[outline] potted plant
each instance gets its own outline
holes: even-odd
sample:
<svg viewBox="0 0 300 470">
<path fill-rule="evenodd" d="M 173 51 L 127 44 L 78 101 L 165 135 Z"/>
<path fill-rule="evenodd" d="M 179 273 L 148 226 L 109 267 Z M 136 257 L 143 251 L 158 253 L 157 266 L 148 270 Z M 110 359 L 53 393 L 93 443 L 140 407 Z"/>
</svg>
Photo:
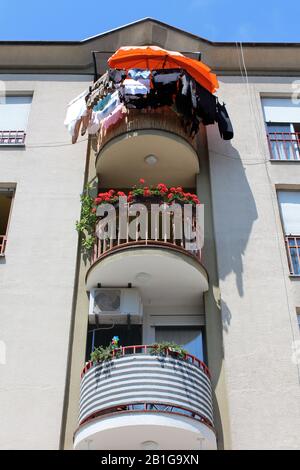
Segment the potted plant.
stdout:
<svg viewBox="0 0 300 470">
<path fill-rule="evenodd" d="M 159 183 L 158 185 L 154 186 L 145 186 L 145 181 L 142 177 L 139 181 L 139 186 L 134 186 L 132 190 L 129 192 L 128 199 L 129 202 L 149 204 L 161 204 L 164 202 L 168 189 L 163 183 Z"/>
<path fill-rule="evenodd" d="M 114 336 L 109 346 L 106 347 L 100 346 L 94 349 L 91 354 L 90 358 L 93 363 L 100 363 L 112 360 L 114 358 L 118 358 L 121 354 L 121 350 L 119 344 L 119 338 L 118 336 Z"/>
<path fill-rule="evenodd" d="M 157 343 L 153 345 L 150 349 L 150 354 L 166 357 L 166 356 L 170 356 L 174 358 L 181 359 L 185 359 L 186 355 L 188 354 L 186 350 L 181 346 L 175 343 L 164 341 L 166 342 Z"/>
</svg>

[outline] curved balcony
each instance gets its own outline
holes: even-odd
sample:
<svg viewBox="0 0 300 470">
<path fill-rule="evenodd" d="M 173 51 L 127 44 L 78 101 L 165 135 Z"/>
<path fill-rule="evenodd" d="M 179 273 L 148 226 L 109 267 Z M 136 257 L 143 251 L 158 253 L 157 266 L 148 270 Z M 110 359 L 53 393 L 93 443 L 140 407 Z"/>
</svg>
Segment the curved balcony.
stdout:
<svg viewBox="0 0 300 470">
<path fill-rule="evenodd" d="M 96 364 L 90 363 L 83 370 L 81 382 L 79 426 L 74 436 L 74 448 L 79 450 L 90 449 L 96 450 L 105 449 L 144 449 L 151 445 L 152 449 L 216 449 L 216 441 L 213 425 L 213 417 L 210 375 L 206 365 L 192 355 L 187 355 L 183 360 L 169 354 L 165 356 L 152 355 L 149 346 L 130 346 L 119 349 L 121 357 L 114 358 L 108 362 Z"/>
<path fill-rule="evenodd" d="M 147 230 L 146 235 L 142 238 L 138 231 L 133 239 L 128 237 L 130 221 L 127 217 L 127 238 L 122 238 L 117 231 L 116 237 L 98 239 L 95 246 L 91 265 L 86 276 L 86 286 L 88 290 L 100 283 L 104 287 L 115 287 L 126 286 L 130 283 L 134 287 L 138 287 L 144 300 L 147 304 L 150 300 L 152 306 L 159 305 L 170 305 L 170 299 L 174 305 L 198 306 L 202 304 L 202 293 L 208 290 L 208 278 L 205 270 L 201 263 L 201 251 L 197 248 L 197 244 L 188 242 L 184 236 L 180 239 L 175 238 L 175 229 L 173 229 L 174 215 L 170 220 L 171 230 L 167 235 L 160 230 L 152 237 L 151 230 Z M 184 221 L 182 216 L 182 233 L 184 233 Z"/>
<path fill-rule="evenodd" d="M 199 161 L 196 149 L 196 143 L 185 130 L 180 117 L 169 108 L 165 108 L 134 110 L 128 110 L 126 115 L 120 122 L 108 129 L 105 135 L 99 133 L 98 148 L 98 155 L 96 161 L 96 170 L 100 177 L 102 187 L 114 187 L 125 188 L 136 184 L 136 175 L 141 175 L 146 179 L 148 184 L 157 184 L 157 174 L 167 185 L 181 185 L 192 188 L 195 184 L 195 175 L 199 173 Z M 157 162 L 153 165 L 148 165 L 145 159 L 148 155 L 155 155 Z"/>
</svg>

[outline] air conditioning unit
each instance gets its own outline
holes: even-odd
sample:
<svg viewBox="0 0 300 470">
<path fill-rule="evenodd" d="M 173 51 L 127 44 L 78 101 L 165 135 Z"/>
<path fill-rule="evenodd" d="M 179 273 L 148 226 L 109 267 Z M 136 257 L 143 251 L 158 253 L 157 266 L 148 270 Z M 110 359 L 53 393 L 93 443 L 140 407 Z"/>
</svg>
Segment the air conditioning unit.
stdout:
<svg viewBox="0 0 300 470">
<path fill-rule="evenodd" d="M 143 307 L 140 295 L 138 289 L 134 288 L 92 288 L 90 293 L 89 317 L 91 322 L 95 322 L 96 315 L 101 322 L 105 319 L 110 322 L 122 317 L 129 315 L 136 317 L 142 317 L 143 313 Z"/>
</svg>

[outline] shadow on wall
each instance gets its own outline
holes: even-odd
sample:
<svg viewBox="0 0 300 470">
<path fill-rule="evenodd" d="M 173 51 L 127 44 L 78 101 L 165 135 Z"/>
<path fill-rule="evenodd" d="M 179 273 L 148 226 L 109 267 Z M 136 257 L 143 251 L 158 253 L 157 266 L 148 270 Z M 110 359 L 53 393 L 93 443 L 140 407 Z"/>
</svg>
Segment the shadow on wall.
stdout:
<svg viewBox="0 0 300 470">
<path fill-rule="evenodd" d="M 246 168 L 243 164 L 239 152 L 232 145 L 230 141 L 224 141 L 217 135 L 218 131 L 216 126 L 210 130 L 209 141 L 210 167 L 210 174 L 212 193 L 213 214 L 216 244 L 218 270 L 219 280 L 225 280 L 227 276 L 234 273 L 236 287 L 240 297 L 244 296 L 243 271 L 243 260 L 254 222 L 258 217 L 256 205 L 246 174 Z M 224 301 L 221 301 L 223 327 L 227 332 L 231 319 L 231 313 Z"/>
<path fill-rule="evenodd" d="M 205 299 L 205 305 L 211 314 L 206 318 L 207 326 L 207 334 L 211 336 L 208 345 L 208 362 L 212 375 L 213 402 L 215 426 L 217 431 L 218 448 L 224 448 L 224 441 L 223 418 L 216 393 L 216 388 L 219 383 L 224 356 L 223 341 L 223 333 L 228 331 L 231 323 L 233 313 L 223 299 L 219 287 L 219 282 L 233 275 L 235 283 L 234 287 L 241 298 L 244 294 L 243 269 L 243 260 L 254 222 L 258 217 L 256 206 L 253 196 L 239 152 L 232 145 L 230 141 L 225 141 L 220 138 L 217 126 L 208 126 L 206 130 L 209 155 L 203 147 L 199 153 L 202 157 L 200 162 L 199 189 L 201 202 L 209 208 L 211 206 L 211 211 L 205 211 L 205 235 L 203 253 L 203 262 L 208 271 L 210 280 L 210 288 Z M 210 219 L 208 212 L 212 212 L 212 222 Z M 203 135 L 203 141 L 207 140 Z"/>
</svg>

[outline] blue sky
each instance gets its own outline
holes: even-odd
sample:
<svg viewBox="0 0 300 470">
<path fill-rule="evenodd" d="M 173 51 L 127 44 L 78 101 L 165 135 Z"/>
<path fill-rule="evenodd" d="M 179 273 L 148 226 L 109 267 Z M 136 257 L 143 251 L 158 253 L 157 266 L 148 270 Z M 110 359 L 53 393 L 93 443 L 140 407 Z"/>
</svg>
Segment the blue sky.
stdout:
<svg viewBox="0 0 300 470">
<path fill-rule="evenodd" d="M 300 42 L 299 22 L 300 12 L 300 0 L 251 0 L 247 2 L 230 0 L 175 0 L 128 0 L 101 0 L 90 1 L 76 0 L 14 0 L 12 9 L 10 0 L 0 0 L 1 23 L 0 34 L 0 40 L 80 40 L 137 20 L 149 16 L 165 22 L 211 40 L 220 41 L 263 41 Z"/>
</svg>

